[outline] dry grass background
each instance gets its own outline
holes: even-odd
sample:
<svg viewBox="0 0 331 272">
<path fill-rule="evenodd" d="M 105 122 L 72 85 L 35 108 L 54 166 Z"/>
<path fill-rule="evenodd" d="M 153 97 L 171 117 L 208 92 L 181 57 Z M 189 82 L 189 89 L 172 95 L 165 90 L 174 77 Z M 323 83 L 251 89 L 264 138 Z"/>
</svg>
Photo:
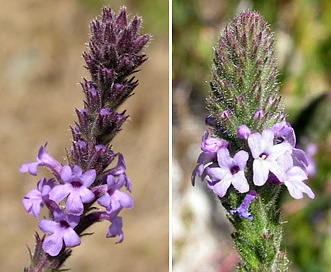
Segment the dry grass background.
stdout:
<svg viewBox="0 0 331 272">
<path fill-rule="evenodd" d="M 47 151 L 58 160 L 64 163 L 64 149 L 70 145 L 70 132 L 68 127 L 75 120 L 74 107 L 82 108 L 82 94 L 78 83 L 82 76 L 87 76 L 81 56 L 88 38 L 88 23 L 100 13 L 88 9 L 75 0 L 45 0 L 13 1 L 0 0 L 1 7 L 0 16 L 0 62 L 1 66 L 0 81 L 0 227 L 0 271 L 22 271 L 23 267 L 29 263 L 26 245 L 33 246 L 33 235 L 37 228 L 37 221 L 25 212 L 21 204 L 21 198 L 36 185 L 37 179 L 31 176 L 19 174 L 18 169 L 22 163 L 34 161 L 39 147 L 48 140 Z M 151 42 L 146 52 L 151 59 L 143 65 L 138 77 L 141 81 L 135 93 L 124 106 L 131 117 L 113 143 L 114 149 L 124 154 L 127 165 L 127 173 L 133 183 L 133 197 L 136 207 L 132 210 L 123 212 L 125 241 L 117 246 L 114 239 L 105 239 L 108 223 L 102 223 L 92 227 L 94 235 L 83 238 L 82 246 L 75 248 L 65 267 L 77 271 L 168 271 L 168 86 L 168 40 L 167 35 Z M 117 12 L 120 5 L 126 5 L 125 1 L 110 1 L 111 8 Z M 128 6 L 131 15 L 138 14 L 144 17 L 143 11 L 134 11 Z M 47 171 L 41 171 L 38 176 L 46 175 Z"/>
</svg>

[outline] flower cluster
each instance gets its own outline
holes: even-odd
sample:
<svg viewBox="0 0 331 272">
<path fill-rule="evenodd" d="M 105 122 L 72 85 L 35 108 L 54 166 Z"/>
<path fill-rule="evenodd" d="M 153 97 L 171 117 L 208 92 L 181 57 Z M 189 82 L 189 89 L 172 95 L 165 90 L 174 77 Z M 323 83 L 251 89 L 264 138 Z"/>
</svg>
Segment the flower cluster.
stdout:
<svg viewBox="0 0 331 272">
<path fill-rule="evenodd" d="M 38 219 L 42 207 L 46 207 L 49 211 L 49 218 L 41 219 L 38 224 L 41 231 L 49 236 L 42 239 L 42 250 L 51 256 L 62 256 L 68 257 L 66 249 L 80 245 L 80 238 L 85 230 L 94 223 L 106 220 L 112 222 L 105 237 L 118 237 L 117 244 L 123 241 L 122 220 L 118 215 L 122 209 L 132 209 L 133 201 L 129 194 L 122 189 L 131 192 L 131 183 L 126 174 L 126 167 L 122 153 L 114 153 L 110 142 L 121 129 L 122 125 L 128 117 L 124 111 L 118 113 L 117 108 L 133 93 L 139 82 L 131 75 L 138 71 L 139 66 L 147 60 L 146 56 L 140 52 L 148 42 L 151 36 L 138 34 L 142 19 L 135 16 L 128 22 L 125 7 L 116 14 L 108 8 L 103 8 L 102 19 L 91 21 L 90 28 L 91 32 L 88 44 L 88 51 L 83 53 L 83 57 L 86 63 L 86 67 L 90 74 L 91 80 L 85 79 L 81 85 L 85 98 L 83 109 L 76 109 L 77 121 L 71 129 L 73 139 L 72 145 L 67 151 L 67 164 L 63 165 L 58 162 L 46 152 L 46 144 L 40 148 L 35 162 L 23 164 L 20 169 L 20 173 L 29 173 L 36 176 L 39 167 L 45 167 L 51 172 L 52 178 L 48 179 L 44 177 L 38 182 L 37 187 L 29 192 L 22 201 L 25 210 Z M 39 258 L 33 263 L 44 263 L 42 253 L 36 252 L 33 258 Z M 39 250 L 39 244 L 40 238 L 36 237 L 37 243 L 35 251 Z M 48 258 L 49 263 L 57 258 Z M 64 260 L 55 264 L 57 268 Z M 112 167 L 113 163 L 117 158 L 117 164 Z M 49 268 L 54 264 L 50 264 L 44 269 Z M 97 208 L 96 203 L 102 207 Z"/>
<path fill-rule="evenodd" d="M 221 198 L 225 196 L 231 184 L 239 193 L 246 193 L 256 186 L 262 186 L 268 182 L 274 184 L 284 184 L 293 198 L 298 199 L 303 198 L 303 193 L 307 194 L 309 198 L 314 198 L 314 193 L 303 181 L 307 179 L 308 171 L 308 163 L 306 155 L 304 151 L 295 147 L 296 143 L 296 139 L 294 131 L 288 122 L 282 121 L 261 132 L 253 132 L 245 125 L 239 126 L 237 130 L 237 138 L 243 142 L 243 146 L 248 146 L 248 151 L 240 150 L 231 156 L 230 152 L 231 148 L 229 143 L 219 138 L 209 137 L 207 130 L 202 137 L 201 150 L 203 151 L 198 158 L 197 165 L 192 174 L 192 184 L 194 184 L 196 176 L 207 180 L 208 187 L 217 195 Z M 252 162 L 252 167 L 248 167 L 248 162 Z M 253 173 L 248 173 L 249 169 L 253 169 Z M 247 177 L 252 177 L 252 182 L 249 181 Z M 255 197 L 250 197 L 251 202 Z M 242 217 L 249 218 L 247 215 Z M 248 208 L 246 199 L 246 208 Z"/>
<path fill-rule="evenodd" d="M 83 173 L 81 168 L 76 165 L 72 168 L 68 165 L 63 166 L 51 157 L 46 151 L 43 145 L 39 151 L 36 161 L 31 163 L 23 164 L 20 169 L 23 174 L 28 172 L 33 175 L 37 175 L 37 167 L 43 166 L 51 171 L 54 177 L 48 180 L 44 177 L 38 182 L 37 188 L 32 190 L 23 198 L 22 202 L 25 210 L 38 219 L 41 208 L 45 206 L 49 209 L 51 219 L 41 219 L 38 225 L 41 231 L 46 234 L 52 234 L 45 239 L 43 243 L 43 250 L 52 256 L 58 255 L 62 248 L 64 241 L 65 247 L 72 247 L 80 245 L 79 230 L 75 232 L 75 228 L 79 223 L 82 215 L 89 218 L 90 222 L 84 222 L 90 225 L 96 222 L 104 220 L 108 220 L 112 223 L 108 229 L 107 237 L 119 236 L 119 242 L 123 241 L 122 224 L 117 223 L 122 221 L 118 214 L 123 208 L 130 209 L 134 206 L 130 195 L 119 190 L 125 187 L 129 192 L 131 187 L 130 181 L 125 174 L 125 164 L 122 156 L 120 155 L 116 166 L 109 171 L 106 175 L 101 178 L 96 178 L 96 171 L 91 169 Z M 86 211 L 95 201 L 106 210 L 102 212 L 98 211 L 97 216 L 91 217 L 92 211 Z"/>
</svg>

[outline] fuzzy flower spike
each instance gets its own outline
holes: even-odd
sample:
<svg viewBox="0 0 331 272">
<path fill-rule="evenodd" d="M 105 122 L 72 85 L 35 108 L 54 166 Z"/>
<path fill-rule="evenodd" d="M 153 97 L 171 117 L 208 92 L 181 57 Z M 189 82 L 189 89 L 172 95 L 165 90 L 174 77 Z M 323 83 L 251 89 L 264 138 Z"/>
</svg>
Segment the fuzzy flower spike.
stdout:
<svg viewBox="0 0 331 272">
<path fill-rule="evenodd" d="M 280 245 L 282 238 L 282 224 L 279 209 L 276 205 L 280 190 L 283 185 L 288 189 L 289 195 L 296 199 L 302 198 L 304 194 L 313 199 L 314 193 L 304 181 L 308 179 L 308 160 L 304 151 L 296 147 L 296 139 L 294 129 L 285 121 L 284 112 L 280 106 L 281 98 L 278 94 L 277 70 L 273 47 L 274 41 L 273 36 L 268 26 L 259 14 L 250 11 L 246 11 L 241 13 L 228 24 L 222 32 L 218 43 L 214 50 L 215 54 L 212 70 L 211 91 L 207 101 L 207 107 L 209 114 L 205 123 L 210 127 L 210 131 L 203 134 L 201 146 L 202 152 L 198 158 L 197 165 L 192 174 L 192 182 L 193 186 L 197 177 L 206 182 L 208 187 L 215 193 L 228 212 L 228 217 L 235 229 L 232 237 L 241 258 L 239 271 L 290 271 L 290 265 L 285 253 L 281 249 Z"/>
<path fill-rule="evenodd" d="M 118 111 L 118 107 L 132 94 L 138 83 L 133 75 L 147 59 L 145 55 L 141 53 L 150 39 L 150 35 L 140 35 L 139 31 L 142 20 L 136 16 L 129 21 L 127 17 L 125 8 L 121 8 L 118 15 L 108 8 L 103 8 L 101 18 L 91 22 L 90 29 L 91 33 L 87 52 L 82 53 L 86 64 L 86 68 L 90 74 L 90 79 L 85 79 L 81 85 L 85 98 L 82 109 L 76 109 L 77 120 L 71 128 L 73 141 L 71 147 L 67 151 L 67 165 L 62 165 L 50 156 L 46 151 L 46 145 L 41 147 L 35 162 L 24 164 L 20 167 L 20 172 L 37 176 L 37 167 L 44 167 L 48 169 L 53 177 L 49 179 L 43 178 L 38 182 L 37 188 L 30 191 L 22 201 L 25 211 L 38 219 L 41 208 L 46 207 L 49 211 L 49 218 L 41 219 L 38 224 L 39 228 L 46 235 L 41 238 L 36 234 L 36 243 L 34 252 L 30 254 L 30 265 L 24 269 L 25 272 L 40 271 L 57 271 L 71 254 L 71 248 L 81 245 L 81 237 L 89 226 L 100 221 L 110 221 L 110 226 L 105 234 L 107 238 L 118 237 L 117 243 L 122 242 L 124 237 L 122 229 L 123 222 L 119 214 L 123 208 L 128 209 L 133 208 L 133 201 L 129 194 L 132 188 L 131 182 L 126 173 L 126 165 L 122 154 L 114 152 L 110 142 L 119 131 L 128 117 L 125 111 Z"/>
</svg>

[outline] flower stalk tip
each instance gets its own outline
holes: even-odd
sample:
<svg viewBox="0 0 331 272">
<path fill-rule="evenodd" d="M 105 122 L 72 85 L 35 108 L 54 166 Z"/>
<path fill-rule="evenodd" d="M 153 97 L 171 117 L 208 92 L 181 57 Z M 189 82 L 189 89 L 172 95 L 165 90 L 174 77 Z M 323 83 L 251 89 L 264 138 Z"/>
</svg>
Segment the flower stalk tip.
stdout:
<svg viewBox="0 0 331 272">
<path fill-rule="evenodd" d="M 207 103 L 207 107 L 212 117 L 216 120 L 218 125 L 232 138 L 236 139 L 237 128 L 244 123 L 249 128 L 257 131 L 266 128 L 279 121 L 284 116 L 283 110 L 280 106 L 280 100 L 277 95 L 279 89 L 277 79 L 278 73 L 273 49 L 274 39 L 269 27 L 263 19 L 257 12 L 246 11 L 241 13 L 229 23 L 220 36 L 219 41 L 214 50 L 215 56 L 212 71 L 211 91 Z"/>
</svg>

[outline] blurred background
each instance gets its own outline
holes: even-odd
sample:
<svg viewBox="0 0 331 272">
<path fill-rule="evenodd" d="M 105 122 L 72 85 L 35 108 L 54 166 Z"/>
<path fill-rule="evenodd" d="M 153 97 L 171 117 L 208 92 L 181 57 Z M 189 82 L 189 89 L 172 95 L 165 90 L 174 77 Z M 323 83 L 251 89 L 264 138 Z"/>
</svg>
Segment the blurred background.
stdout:
<svg viewBox="0 0 331 272">
<path fill-rule="evenodd" d="M 206 189 L 205 183 L 197 182 L 196 187 L 191 186 L 190 177 L 200 151 L 201 136 L 206 128 L 204 120 L 207 115 L 205 108 L 205 99 L 209 91 L 210 72 L 213 55 L 212 47 L 216 46 L 220 32 L 229 21 L 241 11 L 249 9 L 259 12 L 270 25 L 276 40 L 275 47 L 280 73 L 281 93 L 289 121 L 296 130 L 297 141 L 314 159 L 311 176 L 307 182 L 316 194 L 314 201 L 305 197 L 301 200 L 291 199 L 286 191 L 281 196 L 282 211 L 285 222 L 283 247 L 287 250 L 295 271 L 319 272 L 330 271 L 331 263 L 331 150 L 331 89 L 331 2 L 327 0 L 285 0 L 244 0 L 240 1 L 210 0 L 173 0 L 173 6 L 173 173 L 173 216 L 172 220 L 173 240 L 173 272 L 190 271 L 216 271 L 221 272 L 234 271 L 238 260 L 230 236 L 232 230 L 225 217 L 224 211 L 212 193 Z"/>
<path fill-rule="evenodd" d="M 34 161 L 40 146 L 48 142 L 47 151 L 60 162 L 65 163 L 65 148 L 69 147 L 71 135 L 69 128 L 76 118 L 74 108 L 82 108 L 82 95 L 79 83 L 83 76 L 88 77 L 81 55 L 85 48 L 89 33 L 88 23 L 101 14 L 101 7 L 108 4 L 116 13 L 121 5 L 126 5 L 129 16 L 138 15 L 143 17 L 142 32 L 151 34 L 153 38 L 146 50 L 149 60 L 144 64 L 137 76 L 140 81 L 134 95 L 124 105 L 130 118 L 113 142 L 114 151 L 123 153 L 127 167 L 127 173 L 133 184 L 132 198 L 135 204 L 134 209 L 121 213 L 123 219 L 124 243 L 115 245 L 116 239 L 105 239 L 109 224 L 105 222 L 92 226 L 90 231 L 95 233 L 82 239 L 82 245 L 74 249 L 64 268 L 70 268 L 74 271 L 168 271 L 168 203 L 168 142 L 168 108 L 168 58 L 168 1 L 154 0 L 153 5 L 147 0 L 136 1 L 132 0 L 111 1 L 91 0 L 45 0 L 13 1 L 0 0 L 0 61 L 1 65 L 0 80 L 0 226 L 0 271 L 22 271 L 24 266 L 28 265 L 28 254 L 26 244 L 33 249 L 34 243 L 34 232 L 38 231 L 36 219 L 25 213 L 20 200 L 31 190 L 42 175 L 48 175 L 47 171 L 40 171 L 38 177 L 20 174 L 18 170 L 21 164 Z"/>
</svg>

